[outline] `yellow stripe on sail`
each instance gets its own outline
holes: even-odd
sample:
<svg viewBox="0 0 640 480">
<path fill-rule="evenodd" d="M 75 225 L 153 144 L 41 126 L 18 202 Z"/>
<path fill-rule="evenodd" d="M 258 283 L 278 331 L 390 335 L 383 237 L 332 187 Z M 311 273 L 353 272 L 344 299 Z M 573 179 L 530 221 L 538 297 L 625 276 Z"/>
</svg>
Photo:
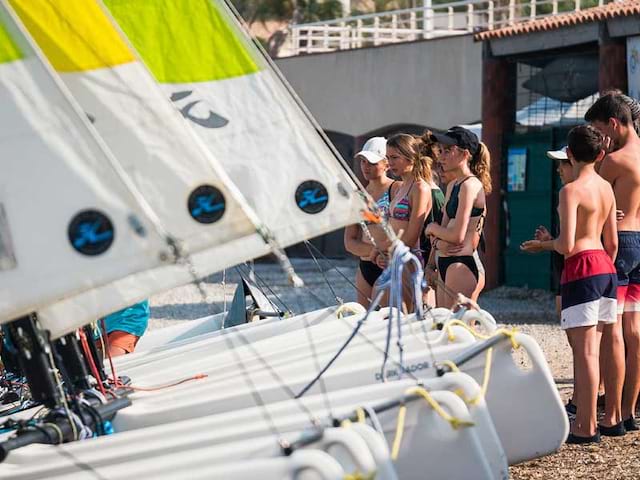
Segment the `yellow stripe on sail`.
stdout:
<svg viewBox="0 0 640 480">
<path fill-rule="evenodd" d="M 115 66 L 133 61 L 134 55 L 99 5 L 93 0 L 9 0 L 11 5 L 55 69 L 60 72 L 77 72 Z"/>
<path fill-rule="evenodd" d="M 24 56 L 20 50 L 9 34 L 5 26 L 0 21 L 0 63 L 5 63 L 21 59 Z"/>
<path fill-rule="evenodd" d="M 182 83 L 216 81 L 255 73 L 260 69 L 243 42 L 238 32 L 212 0 L 104 0 L 107 7 L 158 81 L 162 83 Z"/>
</svg>

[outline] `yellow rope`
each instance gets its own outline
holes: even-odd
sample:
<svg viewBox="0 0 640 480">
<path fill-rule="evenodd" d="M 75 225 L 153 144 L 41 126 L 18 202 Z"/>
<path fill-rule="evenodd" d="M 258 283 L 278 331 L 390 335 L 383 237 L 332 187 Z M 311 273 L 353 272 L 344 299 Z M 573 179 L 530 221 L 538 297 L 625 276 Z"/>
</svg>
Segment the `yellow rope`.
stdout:
<svg viewBox="0 0 640 480">
<path fill-rule="evenodd" d="M 375 470 L 367 474 L 363 474 L 357 471 L 351 474 L 347 474 L 346 473 L 342 480 L 374 480 L 377 472 Z"/>
<path fill-rule="evenodd" d="M 365 423 L 366 419 L 365 413 L 363 408 L 359 407 L 356 409 L 357 421 L 359 423 Z"/>
<path fill-rule="evenodd" d="M 453 361 L 449 360 L 442 360 L 444 361 L 440 362 L 442 365 L 447 366 L 454 372 L 460 372 L 459 368 L 455 364 Z"/>
<path fill-rule="evenodd" d="M 459 389 L 455 391 L 467 404 L 476 405 L 486 394 L 490 378 L 492 363 L 492 357 L 493 349 L 491 348 L 487 350 L 485 364 L 485 368 L 483 376 L 483 380 L 480 393 L 475 397 L 471 399 L 467 398 L 463 391 Z M 520 348 L 520 344 L 516 341 L 515 336 L 517 332 L 515 329 L 510 330 L 504 329 L 498 329 L 494 335 L 503 335 L 509 338 L 514 349 Z M 459 320 L 454 320 L 449 323 L 447 327 L 454 325 L 458 325 L 469 330 L 471 332 L 478 338 L 485 340 L 492 337 L 482 335 L 475 331 Z M 460 372 L 459 368 L 451 360 L 446 360 L 441 362 L 442 365 L 447 366 L 454 372 Z"/>
<path fill-rule="evenodd" d="M 453 326 L 459 326 L 465 329 L 471 333 L 475 337 L 479 339 L 486 339 L 490 337 L 481 334 L 462 321 L 457 319 L 448 321 L 445 325 L 445 328 L 447 332 L 449 341 L 455 340 L 455 336 L 453 332 Z"/>
<path fill-rule="evenodd" d="M 481 399 L 485 397 L 489 382 L 492 364 L 492 355 L 493 349 L 491 348 L 487 350 L 482 384 L 479 394 L 473 398 L 469 399 L 462 388 L 459 388 L 453 391 L 457 395 L 468 405 L 477 405 Z M 441 363 L 450 367 L 454 371 L 458 372 L 460 371 L 456 365 L 448 360 Z"/>
<path fill-rule="evenodd" d="M 346 304 L 343 304 L 337 309 L 335 314 L 338 319 L 341 319 L 345 317 L 345 314 L 350 313 L 348 314 L 356 315 L 363 312 L 359 311 L 355 308 Z"/>
<path fill-rule="evenodd" d="M 509 338 L 513 349 L 517 349 L 520 348 L 520 345 L 515 338 L 516 334 L 518 333 L 516 329 L 514 328 L 510 330 L 502 328 L 503 329 L 498 329 L 495 334 L 501 334 Z"/>
<path fill-rule="evenodd" d="M 453 326 L 460 326 L 468 331 L 478 339 L 486 340 L 493 337 L 497 335 L 503 335 L 509 338 L 511 342 L 513 348 L 516 349 L 520 347 L 519 343 L 515 340 L 515 335 L 519 332 L 514 328 L 510 330 L 503 328 L 496 330 L 493 335 L 485 335 L 481 334 L 460 320 L 455 319 L 448 322 L 445 325 L 449 338 L 451 341 L 455 339 L 452 329 Z"/>
<path fill-rule="evenodd" d="M 481 389 L 478 395 L 474 398 L 470 400 L 469 404 L 475 405 L 485 396 L 488 386 L 490 378 L 490 374 L 492 365 L 492 355 L 493 349 L 491 348 L 487 350 L 485 368 L 483 377 L 483 381 Z"/>
<path fill-rule="evenodd" d="M 433 409 L 436 413 L 442 417 L 445 421 L 449 422 L 454 429 L 464 426 L 471 426 L 475 425 L 474 422 L 460 419 L 451 415 L 445 411 L 435 399 L 431 395 L 427 390 L 422 387 L 412 387 L 405 391 L 405 395 L 418 395 L 425 399 L 425 400 Z"/>
<path fill-rule="evenodd" d="M 451 425 L 454 430 L 463 427 L 474 426 L 475 422 L 460 419 L 447 413 L 431 395 L 428 391 L 421 387 L 412 387 L 405 391 L 405 395 L 418 395 L 422 397 L 435 412 Z M 403 404 L 399 407 L 396 430 L 392 446 L 391 457 L 394 462 L 398 457 L 404 431 L 407 406 Z"/>
<path fill-rule="evenodd" d="M 393 461 L 397 460 L 402 439 L 404 431 L 406 412 L 406 405 L 402 404 L 399 409 L 396 430 L 391 453 L 391 458 Z"/>
<path fill-rule="evenodd" d="M 412 387 L 405 391 L 405 395 L 419 395 L 430 405 L 432 409 L 446 421 L 455 429 L 468 426 L 475 426 L 474 422 L 460 419 L 447 413 L 431 395 L 427 390 L 421 387 Z M 459 395 L 467 404 L 475 405 L 485 396 L 489 383 L 492 364 L 492 357 L 493 349 L 489 348 L 486 353 L 485 366 L 482 385 L 480 391 L 477 396 L 471 399 L 467 399 L 462 389 L 458 389 L 454 392 Z M 406 405 L 401 405 L 399 409 L 396 429 L 391 454 L 391 458 L 395 461 L 398 457 L 404 431 L 406 412 Z M 482 339 L 487 339 L 491 337 L 480 334 L 459 320 L 453 320 L 446 325 L 450 337 L 452 336 L 451 327 L 455 325 L 459 325 L 468 330 L 476 337 Z M 509 338 L 514 349 L 521 347 L 515 339 L 516 330 L 498 329 L 494 335 L 503 335 Z M 460 372 L 459 368 L 450 360 L 443 360 L 442 364 L 447 366 L 454 372 Z M 360 408 L 356 411 L 360 422 L 360 414 L 364 415 Z"/>
<path fill-rule="evenodd" d="M 346 428 L 347 428 L 351 427 L 352 421 L 348 419 L 346 419 L 341 422 L 341 427 Z"/>
</svg>

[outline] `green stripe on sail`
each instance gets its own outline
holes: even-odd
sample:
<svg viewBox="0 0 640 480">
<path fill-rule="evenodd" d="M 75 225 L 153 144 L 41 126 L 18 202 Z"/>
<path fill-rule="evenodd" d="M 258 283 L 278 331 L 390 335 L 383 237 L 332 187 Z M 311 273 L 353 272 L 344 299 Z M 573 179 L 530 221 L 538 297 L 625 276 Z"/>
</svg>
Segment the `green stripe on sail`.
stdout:
<svg viewBox="0 0 640 480">
<path fill-rule="evenodd" d="M 0 22 L 0 63 L 5 63 L 21 59 L 23 55 L 18 46 L 13 40 L 6 29 L 2 22 Z"/>
<path fill-rule="evenodd" d="M 228 24 L 224 14 L 209 0 L 105 0 L 105 3 L 148 67 L 160 83 L 183 83 L 221 80 L 245 75 L 257 72 L 259 68 L 233 26 Z"/>
</svg>

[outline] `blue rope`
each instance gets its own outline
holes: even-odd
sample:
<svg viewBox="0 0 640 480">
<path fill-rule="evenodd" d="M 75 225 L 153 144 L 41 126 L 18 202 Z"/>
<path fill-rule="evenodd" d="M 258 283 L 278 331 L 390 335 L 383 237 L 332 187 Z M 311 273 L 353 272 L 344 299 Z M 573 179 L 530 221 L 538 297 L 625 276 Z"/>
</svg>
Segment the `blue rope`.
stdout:
<svg viewBox="0 0 640 480">
<path fill-rule="evenodd" d="M 302 397 L 322 376 L 332 365 L 347 347 L 360 330 L 361 326 L 365 323 L 368 318 L 370 313 L 377 307 L 383 295 L 384 291 L 380 289 L 363 318 L 357 322 L 356 326 L 347 339 L 332 358 L 329 361 L 319 372 L 314 379 L 303 388 L 295 397 L 297 399 Z"/>
<path fill-rule="evenodd" d="M 363 318 L 358 321 L 354 329 L 346 340 L 334 355 L 317 374 L 294 398 L 298 399 L 305 395 L 334 363 L 357 335 L 360 329 L 369 316 L 371 312 L 375 310 L 379 304 L 385 291 L 389 289 L 390 304 L 391 308 L 389 320 L 387 327 L 387 335 L 381 372 L 381 379 L 386 382 L 386 366 L 388 362 L 394 320 L 396 324 L 398 339 L 396 343 L 399 351 L 399 362 L 400 378 L 406 371 L 404 360 L 404 350 L 402 340 L 402 275 L 405 263 L 413 263 L 416 268 L 413 278 L 414 294 L 416 302 L 416 309 L 421 318 L 423 314 L 422 303 L 422 290 L 424 283 L 424 275 L 422 267 L 417 257 L 403 244 L 399 242 L 394 250 L 390 264 L 382 273 L 376 282 L 377 294 Z"/>
</svg>

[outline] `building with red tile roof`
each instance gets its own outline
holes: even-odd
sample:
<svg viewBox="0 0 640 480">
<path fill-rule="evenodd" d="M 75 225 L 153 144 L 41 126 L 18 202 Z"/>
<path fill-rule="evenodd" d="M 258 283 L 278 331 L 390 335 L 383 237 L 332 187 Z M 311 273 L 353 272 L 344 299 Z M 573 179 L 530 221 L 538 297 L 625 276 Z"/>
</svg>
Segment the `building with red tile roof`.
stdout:
<svg viewBox="0 0 640 480">
<path fill-rule="evenodd" d="M 492 154 L 493 193 L 489 196 L 486 228 L 487 246 L 484 259 L 487 270 L 487 287 L 503 284 L 549 288 L 552 283 L 552 259 L 548 254 L 528 255 L 519 251 L 519 243 L 530 238 L 538 224 L 553 228 L 555 223 L 556 191 L 559 185 L 552 163 L 545 158 L 545 151 L 565 145 L 566 133 L 571 126 L 582 122 L 583 112 L 602 91 L 615 89 L 628 93 L 628 80 L 640 74 L 640 0 L 626 0 L 570 13 L 560 14 L 476 33 L 474 39 L 483 43 L 482 137 Z M 515 114 L 524 110 L 537 114 L 538 121 L 523 123 Z M 627 45 L 639 53 L 627 63 Z M 568 122 L 564 114 L 570 111 L 572 115 Z"/>
</svg>

